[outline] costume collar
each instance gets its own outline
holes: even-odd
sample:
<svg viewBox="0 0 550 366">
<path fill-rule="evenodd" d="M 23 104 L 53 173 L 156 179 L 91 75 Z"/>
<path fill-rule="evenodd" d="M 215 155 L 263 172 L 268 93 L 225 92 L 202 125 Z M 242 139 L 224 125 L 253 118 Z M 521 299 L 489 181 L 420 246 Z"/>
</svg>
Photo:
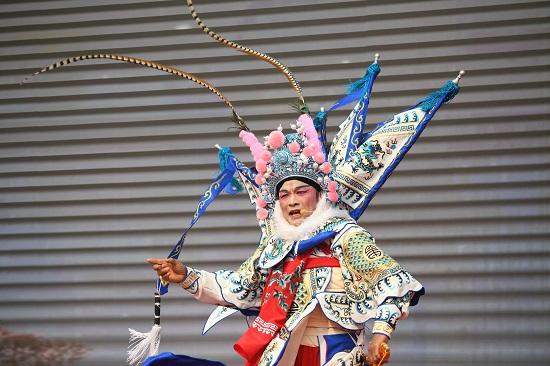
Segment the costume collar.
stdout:
<svg viewBox="0 0 550 366">
<path fill-rule="evenodd" d="M 276 208 L 274 212 L 274 217 L 275 234 L 270 237 L 266 246 L 261 253 L 259 260 L 259 267 L 264 268 L 270 268 L 278 263 L 287 256 L 287 254 L 293 250 L 295 255 L 299 252 L 303 252 L 303 247 L 308 249 L 333 236 L 339 230 L 333 227 L 339 223 L 353 221 L 349 216 L 348 212 L 335 207 L 327 201 L 323 195 L 320 199 L 319 203 L 313 213 L 299 226 L 295 226 L 288 224 L 282 215 L 282 211 L 277 201 Z M 306 245 L 299 245 L 304 242 Z"/>
<path fill-rule="evenodd" d="M 320 232 L 322 227 L 331 219 L 336 218 L 350 219 L 348 211 L 336 207 L 326 199 L 326 195 L 324 193 L 320 198 L 316 208 L 310 216 L 305 219 L 303 223 L 298 226 L 290 225 L 283 216 L 279 201 L 276 201 L 275 207 L 272 219 L 274 226 L 274 236 L 279 239 L 286 241 L 292 242 L 300 240 L 307 239 Z"/>
</svg>

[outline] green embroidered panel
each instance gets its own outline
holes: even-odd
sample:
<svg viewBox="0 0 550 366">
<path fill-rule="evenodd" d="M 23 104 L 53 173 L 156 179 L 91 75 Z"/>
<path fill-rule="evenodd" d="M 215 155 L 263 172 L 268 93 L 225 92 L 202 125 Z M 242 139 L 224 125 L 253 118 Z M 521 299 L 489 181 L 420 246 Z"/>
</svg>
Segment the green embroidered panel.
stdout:
<svg viewBox="0 0 550 366">
<path fill-rule="evenodd" d="M 402 269 L 395 260 L 383 252 L 380 248 L 376 246 L 374 239 L 367 231 L 361 229 L 352 231 L 346 235 L 343 241 L 343 247 L 344 257 L 349 269 L 355 273 L 360 278 L 373 285 L 384 278 L 400 271 Z"/>
</svg>

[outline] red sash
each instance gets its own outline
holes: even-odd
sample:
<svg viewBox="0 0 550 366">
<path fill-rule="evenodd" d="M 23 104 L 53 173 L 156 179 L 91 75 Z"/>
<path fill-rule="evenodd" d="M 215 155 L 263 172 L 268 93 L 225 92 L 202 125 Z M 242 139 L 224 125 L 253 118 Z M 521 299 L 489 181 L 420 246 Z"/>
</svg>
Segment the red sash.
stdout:
<svg viewBox="0 0 550 366">
<path fill-rule="evenodd" d="M 332 257 L 312 258 L 308 258 L 312 250 L 308 250 L 291 260 L 282 263 L 274 267 L 272 271 L 268 277 L 262 298 L 262 303 L 259 314 L 249 328 L 240 338 L 234 346 L 235 351 L 241 355 L 246 361 L 245 366 L 256 366 L 258 363 L 266 347 L 284 325 L 299 284 L 301 280 L 303 270 L 306 269 L 320 267 L 334 267 L 339 266 L 338 260 Z"/>
</svg>

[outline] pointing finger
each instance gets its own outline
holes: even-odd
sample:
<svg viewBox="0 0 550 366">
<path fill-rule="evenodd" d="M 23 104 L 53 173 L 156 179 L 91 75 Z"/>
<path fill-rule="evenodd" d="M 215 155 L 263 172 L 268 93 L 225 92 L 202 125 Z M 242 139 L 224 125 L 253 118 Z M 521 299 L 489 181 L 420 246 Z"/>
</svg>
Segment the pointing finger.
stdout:
<svg viewBox="0 0 550 366">
<path fill-rule="evenodd" d="M 152 258 L 148 258 L 146 261 L 151 264 L 161 264 L 165 261 L 164 259 Z"/>
</svg>

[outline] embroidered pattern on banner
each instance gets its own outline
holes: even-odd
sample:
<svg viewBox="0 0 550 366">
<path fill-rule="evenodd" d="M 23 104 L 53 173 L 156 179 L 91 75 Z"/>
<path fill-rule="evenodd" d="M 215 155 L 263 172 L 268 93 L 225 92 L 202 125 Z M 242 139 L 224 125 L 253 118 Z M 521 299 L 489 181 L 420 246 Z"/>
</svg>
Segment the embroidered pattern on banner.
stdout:
<svg viewBox="0 0 550 366">
<path fill-rule="evenodd" d="M 408 124 L 406 125 L 394 126 L 387 128 L 385 128 L 377 132 L 377 134 L 397 133 L 402 132 L 414 132 L 416 126 L 412 124 Z"/>
<path fill-rule="evenodd" d="M 359 105 L 357 105 L 344 122 L 341 123 L 339 127 L 339 131 L 334 138 L 330 150 L 329 160 L 334 166 L 333 162 L 337 159 L 345 158 L 346 154 L 352 127 L 353 120 L 355 119 L 355 116 L 358 112 Z"/>
<path fill-rule="evenodd" d="M 363 134 L 364 142 L 345 157 L 341 151 L 330 156 L 331 163 L 338 168 L 333 173 L 333 178 L 344 188 L 340 197 L 343 202 L 355 209 L 362 205 L 369 196 L 373 194 L 371 190 L 379 184 L 385 173 L 392 165 L 397 157 L 396 152 L 401 152 L 409 138 L 415 134 L 419 124 L 426 113 L 418 109 L 396 114 L 392 120 L 381 123 L 382 128 L 376 129 L 371 133 Z M 333 143 L 333 151 L 335 147 L 346 151 L 344 146 L 348 146 L 348 141 L 342 141 L 338 139 L 350 134 L 351 122 L 340 125 L 345 128 L 340 131 Z M 351 191 L 356 192 L 355 196 Z"/>
</svg>

